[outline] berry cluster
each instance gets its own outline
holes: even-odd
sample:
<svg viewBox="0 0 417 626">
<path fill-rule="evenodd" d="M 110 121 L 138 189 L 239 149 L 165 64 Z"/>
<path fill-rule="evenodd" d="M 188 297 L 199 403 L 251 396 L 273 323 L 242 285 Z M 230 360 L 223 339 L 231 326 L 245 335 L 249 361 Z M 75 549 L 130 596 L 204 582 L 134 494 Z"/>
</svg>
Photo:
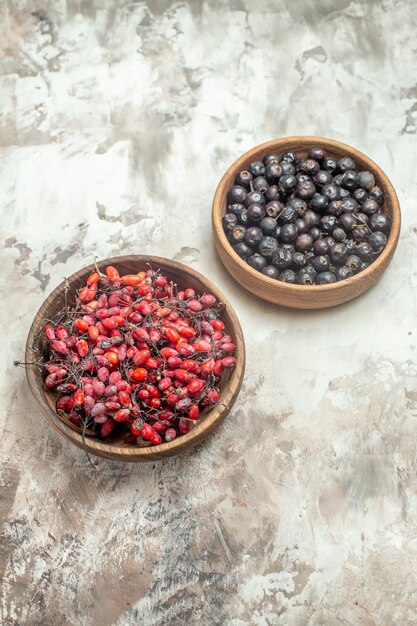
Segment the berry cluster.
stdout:
<svg viewBox="0 0 417 626">
<path fill-rule="evenodd" d="M 263 160 L 250 163 L 248 169 L 239 172 L 227 197 L 227 211 L 223 218 L 223 228 L 236 253 L 252 267 L 269 277 L 289 283 L 308 285 L 322 285 L 346 279 L 368 267 L 385 247 L 390 229 L 390 219 L 383 212 L 383 191 L 377 186 L 373 173 L 369 171 L 358 171 L 355 161 L 348 156 L 337 160 L 327 155 L 321 147 L 310 149 L 308 158 L 299 158 L 295 152 L 288 152 L 282 155 L 269 154 Z"/>
<path fill-rule="evenodd" d="M 201 407 L 218 403 L 219 397 L 217 385 L 225 368 L 233 368 L 237 362 L 234 356 L 235 346 L 220 317 L 223 306 L 212 294 L 197 295 L 191 288 L 180 291 L 159 272 L 152 270 L 121 276 L 116 268 L 107 266 L 105 275 L 98 271 L 91 274 L 78 294 L 74 308 L 67 307 L 43 329 L 47 341 L 45 386 L 57 392 L 56 409 L 89 434 L 108 437 L 116 427 L 125 433 L 127 443 L 137 441 L 141 445 L 157 445 L 186 433 L 199 417 Z"/>
</svg>

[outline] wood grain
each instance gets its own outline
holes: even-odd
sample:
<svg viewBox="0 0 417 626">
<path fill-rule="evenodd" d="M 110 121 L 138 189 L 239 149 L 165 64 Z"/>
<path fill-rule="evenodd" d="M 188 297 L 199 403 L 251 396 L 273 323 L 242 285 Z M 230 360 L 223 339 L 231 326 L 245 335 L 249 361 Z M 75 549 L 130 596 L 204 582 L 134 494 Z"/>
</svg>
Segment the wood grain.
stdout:
<svg viewBox="0 0 417 626">
<path fill-rule="evenodd" d="M 87 436 L 85 440 L 85 445 L 89 453 L 114 460 L 134 462 L 153 461 L 180 453 L 196 445 L 212 433 L 230 411 L 238 395 L 243 379 L 245 367 L 245 347 L 243 335 L 239 321 L 230 303 L 214 284 L 194 269 L 172 260 L 153 256 L 131 255 L 107 259 L 98 263 L 103 272 L 106 265 L 113 265 L 118 268 L 121 274 L 136 273 L 150 268 L 160 268 L 170 281 L 174 281 L 180 287 L 191 287 L 199 293 L 213 293 L 217 299 L 225 304 L 221 317 L 229 334 L 233 337 L 236 345 L 237 365 L 234 370 L 225 370 L 219 385 L 220 394 L 219 403 L 214 407 L 206 407 L 201 413 L 200 418 L 190 432 L 172 441 L 156 446 L 141 448 L 136 445 L 126 444 L 119 435 L 104 441 Z M 42 374 L 38 366 L 29 364 L 38 360 L 43 350 L 41 330 L 45 324 L 45 319 L 50 319 L 64 307 L 64 281 L 47 298 L 37 313 L 31 326 L 26 343 L 26 374 L 30 388 L 44 418 L 63 437 L 80 448 L 84 447 L 81 431 L 67 419 L 62 419 L 55 411 L 55 396 L 45 389 Z M 85 279 L 95 270 L 93 264 L 77 272 L 68 278 L 69 287 L 68 302 L 74 302 L 77 289 L 85 285 Z"/>
<path fill-rule="evenodd" d="M 224 174 L 215 192 L 212 209 L 212 224 L 216 250 L 229 273 L 245 288 L 257 296 L 275 304 L 298 309 L 319 309 L 339 305 L 361 295 L 377 282 L 391 261 L 399 239 L 401 220 L 400 207 L 397 195 L 389 179 L 377 164 L 364 154 L 349 145 L 333 140 L 311 136 L 297 136 L 273 140 L 255 147 L 244 154 L 233 163 Z M 359 170 L 369 170 L 373 172 L 377 183 L 383 191 L 385 199 L 383 211 L 391 217 L 392 224 L 386 247 L 379 256 L 368 268 L 351 278 L 330 285 L 308 286 L 287 284 L 270 278 L 255 270 L 239 257 L 226 238 L 222 225 L 222 218 L 225 212 L 227 192 L 233 184 L 236 174 L 247 167 L 251 161 L 262 159 L 268 154 L 274 152 L 280 153 L 293 150 L 300 156 L 305 158 L 309 149 L 315 146 L 320 146 L 326 149 L 328 155 L 338 158 L 342 156 L 351 156 L 356 162 Z"/>
</svg>

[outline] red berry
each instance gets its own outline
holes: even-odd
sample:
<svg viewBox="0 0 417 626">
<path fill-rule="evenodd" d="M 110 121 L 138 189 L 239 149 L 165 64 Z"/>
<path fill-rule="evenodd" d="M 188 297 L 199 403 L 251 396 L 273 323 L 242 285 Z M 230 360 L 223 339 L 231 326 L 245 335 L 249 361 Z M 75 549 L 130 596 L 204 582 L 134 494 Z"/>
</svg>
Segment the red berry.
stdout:
<svg viewBox="0 0 417 626">
<path fill-rule="evenodd" d="M 126 275 L 121 277 L 121 281 L 123 285 L 134 286 L 138 285 L 142 282 L 142 278 L 140 276 L 133 274 L 129 275 Z"/>
<path fill-rule="evenodd" d="M 176 432 L 174 428 L 168 428 L 165 432 L 165 440 L 168 442 L 174 440 L 176 437 Z"/>
<path fill-rule="evenodd" d="M 106 437 L 110 435 L 113 430 L 114 426 L 114 424 L 113 420 L 108 420 L 102 424 L 101 425 L 100 430 L 100 434 L 102 437 Z"/>
<path fill-rule="evenodd" d="M 162 441 L 162 439 L 160 435 L 156 432 L 155 433 L 153 437 L 152 436 L 151 443 L 154 445 L 159 445 Z"/>
<path fill-rule="evenodd" d="M 123 407 L 129 407 L 131 403 L 130 395 L 124 391 L 120 391 L 118 394 L 118 398 L 120 403 Z"/>
<path fill-rule="evenodd" d="M 130 417 L 130 412 L 128 409 L 124 408 L 119 410 L 113 415 L 113 419 L 117 422 L 121 422 L 128 421 Z"/>
<path fill-rule="evenodd" d="M 54 329 L 49 325 L 48 325 L 44 327 L 44 331 L 46 336 L 49 340 L 53 340 L 56 337 Z"/>
<path fill-rule="evenodd" d="M 98 326 L 93 325 L 91 326 L 89 326 L 88 331 L 89 338 L 91 342 L 96 343 L 98 339 L 99 335 L 99 331 L 97 327 Z"/>
<path fill-rule="evenodd" d="M 195 379 L 188 383 L 187 387 L 191 395 L 198 395 L 201 390 L 205 387 L 205 383 L 203 380 L 199 379 Z"/>
<path fill-rule="evenodd" d="M 211 323 L 212 327 L 216 330 L 223 330 L 225 327 L 224 323 L 220 320 L 219 319 L 215 319 L 211 321 Z"/>
<path fill-rule="evenodd" d="M 65 355 L 69 353 L 69 351 L 68 347 L 64 342 L 63 340 L 52 340 L 50 344 L 52 350 L 53 350 L 60 353 Z"/>
<path fill-rule="evenodd" d="M 86 340 L 80 339 L 77 343 L 77 350 L 80 356 L 81 357 L 85 357 L 88 353 L 89 346 Z"/>
<path fill-rule="evenodd" d="M 86 282 L 89 287 L 90 285 L 90 287 L 98 282 L 100 278 L 100 276 L 97 272 L 93 272 L 87 279 Z"/>
<path fill-rule="evenodd" d="M 209 342 L 203 339 L 197 339 L 195 343 L 194 344 L 194 348 L 199 352 L 207 352 L 211 350 L 211 346 Z"/>
<path fill-rule="evenodd" d="M 188 305 L 187 305 L 190 310 L 194 312 L 198 312 L 202 310 L 203 307 L 201 303 L 197 300 L 193 299 L 188 302 Z"/>
<path fill-rule="evenodd" d="M 153 427 L 146 423 L 144 423 L 142 429 L 142 434 L 145 439 L 150 440 L 154 437 L 155 434 L 157 434 L 153 428 Z"/>
<path fill-rule="evenodd" d="M 193 289 L 189 288 L 184 291 L 184 298 L 188 300 L 189 299 L 194 298 L 195 294 L 195 292 Z"/>
<path fill-rule="evenodd" d="M 177 344 L 181 338 L 179 333 L 176 330 L 169 328 L 165 330 L 165 336 L 168 341 L 174 344 Z"/>
<path fill-rule="evenodd" d="M 131 430 L 132 434 L 136 437 L 138 437 L 142 435 L 142 429 L 143 423 L 141 419 L 137 418 L 131 423 Z"/>
<path fill-rule="evenodd" d="M 74 394 L 74 404 L 78 406 L 82 406 L 84 404 L 85 398 L 84 392 L 82 390 L 78 389 Z"/>
<path fill-rule="evenodd" d="M 193 420 L 197 420 L 199 415 L 199 407 L 195 404 L 190 407 L 188 412 L 187 415 L 189 419 Z"/>
<path fill-rule="evenodd" d="M 75 326 L 79 331 L 83 332 L 87 331 L 89 326 L 87 322 L 82 319 L 77 319 L 75 322 Z"/>
<path fill-rule="evenodd" d="M 120 276 L 118 270 L 112 266 L 107 266 L 105 272 L 106 270 L 106 274 L 111 281 L 114 282 L 118 281 L 120 280 Z"/>
<path fill-rule="evenodd" d="M 200 299 L 201 304 L 205 307 L 210 307 L 216 304 L 216 298 L 211 294 L 204 294 Z"/>
<path fill-rule="evenodd" d="M 48 375 L 45 380 L 45 385 L 50 389 L 56 387 L 57 383 L 57 375 L 56 373 L 52 373 Z"/>
<path fill-rule="evenodd" d="M 236 366 L 237 360 L 235 357 L 227 357 L 222 359 L 221 363 L 224 368 L 233 368 Z"/>
<path fill-rule="evenodd" d="M 190 427 L 189 423 L 186 419 L 182 418 L 180 418 L 178 422 L 178 428 L 181 434 L 185 434 L 189 432 Z"/>
<path fill-rule="evenodd" d="M 130 376 L 133 380 L 138 381 L 142 381 L 146 379 L 147 375 L 147 370 L 144 368 L 138 367 L 140 368 L 137 368 L 132 372 Z"/>
</svg>

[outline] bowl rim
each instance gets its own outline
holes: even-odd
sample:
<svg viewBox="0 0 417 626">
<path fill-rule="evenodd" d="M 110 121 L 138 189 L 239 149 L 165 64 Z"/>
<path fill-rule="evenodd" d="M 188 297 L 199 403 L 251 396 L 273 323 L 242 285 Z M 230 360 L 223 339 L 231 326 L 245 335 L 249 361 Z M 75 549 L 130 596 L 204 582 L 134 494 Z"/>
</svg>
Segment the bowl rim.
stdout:
<svg viewBox="0 0 417 626">
<path fill-rule="evenodd" d="M 139 265 L 149 263 L 164 270 L 164 266 L 191 276 L 203 285 L 205 292 L 211 292 L 224 304 L 231 321 L 238 358 L 236 366 L 232 371 L 229 382 L 219 403 L 215 405 L 207 413 L 202 421 L 197 423 L 189 432 L 169 442 L 164 442 L 158 445 L 140 448 L 129 444 L 121 446 L 116 444 L 106 443 L 102 440 L 91 437 L 85 437 L 85 446 L 81 433 L 73 429 L 63 421 L 51 407 L 45 398 L 39 397 L 36 382 L 39 371 L 36 365 L 31 364 L 33 357 L 33 342 L 42 325 L 43 313 L 50 303 L 61 294 L 67 280 L 84 277 L 96 270 L 96 264 L 92 263 L 75 272 L 57 286 L 42 303 L 32 322 L 27 336 L 25 352 L 25 366 L 27 382 L 42 415 L 54 429 L 77 446 L 99 456 L 119 458 L 112 460 L 129 461 L 144 459 L 154 460 L 179 453 L 196 445 L 204 438 L 204 431 L 209 431 L 206 435 L 225 418 L 233 406 L 241 387 L 244 376 L 246 359 L 244 338 L 239 320 L 231 304 L 219 288 L 197 270 L 182 263 L 168 258 L 150 255 L 124 255 L 96 261 L 99 267 L 135 261 Z"/>
<path fill-rule="evenodd" d="M 303 291 L 307 294 L 314 293 L 323 295 L 346 289 L 346 285 L 352 285 L 359 280 L 362 281 L 378 272 L 378 268 L 388 263 L 397 245 L 400 233 L 401 221 L 401 214 L 399 201 L 395 189 L 384 171 L 370 158 L 362 152 L 347 144 L 339 141 L 318 136 L 303 136 L 287 136 L 271 140 L 258 145 L 245 152 L 229 166 L 219 181 L 214 195 L 212 207 L 212 219 L 213 229 L 218 239 L 218 243 L 233 262 L 239 266 L 242 270 L 266 286 L 277 291 L 298 294 Z M 392 204 L 391 227 L 386 246 L 379 256 L 366 269 L 351 277 L 337 282 L 324 285 L 303 285 L 286 283 L 269 277 L 256 270 L 246 263 L 235 251 L 227 238 L 222 225 L 222 218 L 225 211 L 221 199 L 226 190 L 227 181 L 232 174 L 236 174 L 247 161 L 263 151 L 276 150 L 285 145 L 286 150 L 295 150 L 303 148 L 302 144 L 307 142 L 329 149 L 345 149 L 349 156 L 354 156 L 369 163 L 377 177 L 383 180 L 388 192 Z"/>
</svg>

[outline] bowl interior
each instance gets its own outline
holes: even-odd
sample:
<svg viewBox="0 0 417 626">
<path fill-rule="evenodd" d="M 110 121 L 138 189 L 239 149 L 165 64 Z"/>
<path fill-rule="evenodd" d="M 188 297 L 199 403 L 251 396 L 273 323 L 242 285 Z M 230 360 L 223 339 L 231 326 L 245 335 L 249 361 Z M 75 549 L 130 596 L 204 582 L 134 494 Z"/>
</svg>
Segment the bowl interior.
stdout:
<svg viewBox="0 0 417 626">
<path fill-rule="evenodd" d="M 217 188 L 213 203 L 213 224 L 217 245 L 222 247 L 234 264 L 273 291 L 321 292 L 339 289 L 346 284 L 353 283 L 360 277 L 364 279 L 371 274 L 377 265 L 386 265 L 392 256 L 398 241 L 400 229 L 400 211 L 398 199 L 391 183 L 380 167 L 364 154 L 349 145 L 333 140 L 317 137 L 290 137 L 274 140 L 255 147 L 244 154 L 233 163 L 224 174 Z M 224 232 L 222 225 L 222 219 L 227 209 L 227 194 L 232 185 L 238 172 L 244 169 L 255 160 L 262 160 L 267 154 L 294 151 L 302 158 L 306 158 L 310 149 L 316 146 L 323 147 L 326 151 L 327 155 L 338 159 L 345 155 L 353 158 L 357 165 L 357 170 L 369 170 L 373 172 L 378 186 L 382 189 L 384 196 L 383 212 L 391 217 L 391 228 L 386 247 L 370 266 L 358 274 L 350 278 L 327 285 L 301 286 L 281 282 L 268 277 L 250 267 L 233 249 Z"/>
<path fill-rule="evenodd" d="M 151 450 L 156 453 L 160 449 L 183 447 L 194 439 L 200 439 L 205 430 L 224 417 L 232 405 L 240 387 L 244 369 L 244 345 L 240 325 L 232 308 L 223 295 L 213 284 L 194 270 L 174 261 L 158 257 L 137 256 L 111 258 L 97 264 L 102 272 L 107 265 L 114 265 L 123 274 L 136 273 L 150 268 L 160 269 L 167 278 L 177 284 L 179 289 L 190 287 L 200 294 L 213 293 L 217 299 L 226 305 L 220 316 L 228 333 L 234 337 L 237 348 L 236 353 L 238 364 L 234 370 L 225 370 L 218 385 L 220 398 L 218 406 L 202 408 L 199 420 L 191 425 L 189 433 L 172 441 L 150 448 L 144 447 L 142 452 Z M 68 278 L 69 289 L 65 296 L 65 283 L 61 283 L 50 295 L 37 313 L 28 336 L 26 359 L 28 363 L 38 360 L 44 349 L 44 340 L 41 331 L 48 319 L 52 319 L 65 305 L 66 296 L 69 304 L 74 304 L 77 290 L 84 286 L 86 278 L 94 271 L 94 265 L 90 265 Z M 44 415 L 52 425 L 78 445 L 83 444 L 82 440 L 81 429 L 64 417 L 58 416 L 55 410 L 55 393 L 46 390 L 43 381 L 43 376 L 38 367 L 28 365 L 27 369 L 28 379 L 32 391 Z M 87 435 L 85 439 L 86 446 L 91 452 L 117 450 L 121 452 L 130 450 L 135 454 L 140 453 L 141 449 L 139 445 L 125 443 L 123 433 L 116 433 L 104 441 Z"/>
</svg>

